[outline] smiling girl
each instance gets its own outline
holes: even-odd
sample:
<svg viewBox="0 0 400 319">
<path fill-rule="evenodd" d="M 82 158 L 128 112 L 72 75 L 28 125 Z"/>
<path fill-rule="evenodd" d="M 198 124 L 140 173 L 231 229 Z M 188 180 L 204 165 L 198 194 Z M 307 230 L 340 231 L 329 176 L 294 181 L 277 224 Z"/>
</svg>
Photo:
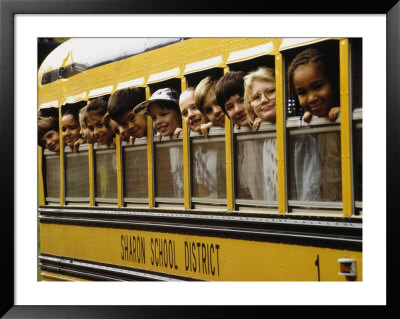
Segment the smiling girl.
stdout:
<svg viewBox="0 0 400 319">
<path fill-rule="evenodd" d="M 78 111 L 72 108 L 64 111 L 62 117 L 61 121 L 62 137 L 66 144 L 74 152 L 78 152 L 79 145 L 85 141 L 81 137 L 80 133 L 81 129 L 79 121 Z"/>
<path fill-rule="evenodd" d="M 99 98 L 93 100 L 88 104 L 85 116 L 85 122 L 91 133 L 95 141 L 100 144 L 110 147 L 112 143 L 114 133 L 112 130 L 104 120 L 104 117 L 107 113 L 107 102 Z"/>
<path fill-rule="evenodd" d="M 307 111 L 304 115 L 304 120 L 308 123 L 311 119 L 311 115 L 322 117 L 328 117 L 331 122 L 334 122 L 340 112 L 338 88 L 338 69 L 334 62 L 330 61 L 326 55 L 314 48 L 308 48 L 297 55 L 290 64 L 288 70 L 288 77 L 291 88 L 295 92 L 295 96 L 302 108 Z"/>
<path fill-rule="evenodd" d="M 303 134 L 293 137 L 293 166 L 296 194 L 297 200 L 306 200 L 317 201 L 321 200 L 332 201 L 341 201 L 341 165 L 340 136 L 338 132 L 326 132 L 315 134 Z M 336 60 L 314 48 L 308 48 L 297 55 L 290 64 L 288 69 L 289 93 L 305 111 L 304 116 L 304 121 L 309 123 L 312 115 L 320 117 L 328 117 L 330 121 L 334 122 L 340 113 L 339 98 L 339 68 Z"/>
</svg>

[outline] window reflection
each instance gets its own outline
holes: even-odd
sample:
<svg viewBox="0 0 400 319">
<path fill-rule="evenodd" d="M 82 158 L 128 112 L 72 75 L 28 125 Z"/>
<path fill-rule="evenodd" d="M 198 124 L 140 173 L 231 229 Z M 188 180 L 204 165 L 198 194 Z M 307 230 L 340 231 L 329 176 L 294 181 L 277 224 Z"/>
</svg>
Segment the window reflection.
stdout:
<svg viewBox="0 0 400 319">
<path fill-rule="evenodd" d="M 226 179 L 225 156 L 225 146 L 223 142 L 216 142 L 199 143 L 198 144 L 194 138 L 192 146 L 192 165 L 191 169 L 192 173 L 192 197 L 226 199 Z M 196 140 L 199 142 L 200 142 L 202 138 Z"/>
<path fill-rule="evenodd" d="M 148 184 L 147 161 L 147 151 L 146 147 L 140 149 L 135 147 L 130 147 L 128 148 L 124 148 L 124 170 L 125 174 L 124 179 L 124 196 L 128 198 L 148 198 Z"/>
<path fill-rule="evenodd" d="M 156 197 L 173 198 L 183 198 L 184 194 L 183 175 L 183 162 L 182 143 L 178 143 L 181 145 L 170 145 L 162 143 L 157 143 L 156 146 L 155 157 L 156 171 Z"/>
<path fill-rule="evenodd" d="M 237 154 L 235 167 L 237 179 L 236 185 L 237 189 L 237 199 L 249 199 L 256 200 L 277 201 L 277 178 L 276 143 L 276 138 L 267 138 L 265 139 L 258 139 L 238 141 L 236 143 Z"/>
<path fill-rule="evenodd" d="M 60 160 L 58 155 L 54 156 L 46 156 L 46 191 L 47 197 L 54 198 L 59 198 L 60 196 Z"/>
<path fill-rule="evenodd" d="M 96 198 L 117 198 L 117 171 L 115 150 L 105 151 L 106 152 L 97 151 L 95 155 L 96 182 Z"/>
<path fill-rule="evenodd" d="M 318 133 L 296 135 L 290 136 L 290 199 L 302 201 L 342 201 L 341 171 L 340 131 L 336 132 Z"/>
<path fill-rule="evenodd" d="M 358 201 L 362 201 L 362 128 L 360 127 L 355 130 L 354 148 L 355 160 L 354 170 L 355 172 L 355 179 L 354 183 L 355 187 L 355 200 Z"/>
<path fill-rule="evenodd" d="M 89 169 L 88 156 L 87 152 L 82 152 L 77 154 L 70 153 L 66 155 L 66 160 L 65 164 L 66 172 L 66 197 L 89 197 Z"/>
</svg>

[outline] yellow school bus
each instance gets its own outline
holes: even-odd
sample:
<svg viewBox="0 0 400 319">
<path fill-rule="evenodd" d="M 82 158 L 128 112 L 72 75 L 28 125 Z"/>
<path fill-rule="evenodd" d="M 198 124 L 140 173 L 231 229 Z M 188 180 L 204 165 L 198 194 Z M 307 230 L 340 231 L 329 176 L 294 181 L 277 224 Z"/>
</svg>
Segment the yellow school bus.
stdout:
<svg viewBox="0 0 400 319">
<path fill-rule="evenodd" d="M 245 127 L 237 128 L 226 115 L 224 127 L 212 127 L 207 138 L 188 129 L 184 120 L 181 134 L 178 138 L 158 140 L 147 116 L 147 136 L 136 140 L 133 145 L 116 137 L 115 147 L 109 148 L 96 144 L 81 144 L 78 153 L 71 152 L 60 137 L 60 152 L 55 153 L 38 146 L 38 220 L 40 233 L 38 263 L 41 280 L 144 280 L 167 281 L 195 280 L 208 281 L 362 281 L 363 268 L 362 251 L 362 40 L 358 38 L 77 38 L 66 41 L 49 54 L 40 67 L 38 74 L 38 110 L 54 114 L 61 120 L 62 109 L 69 105 L 85 104 L 97 97 L 108 97 L 118 89 L 130 87 L 138 87 L 145 101 L 159 88 L 170 87 L 180 92 L 197 85 L 205 76 L 214 75 L 219 77 L 232 70 L 250 72 L 263 65 L 275 69 L 276 89 L 276 123 L 262 122 L 258 131 Z M 288 67 L 295 55 L 309 47 L 330 51 L 338 66 L 340 98 L 340 115 L 333 123 L 326 118 L 314 116 L 307 124 L 289 96 Z M 300 191 L 308 189 L 307 183 L 300 185 L 294 172 L 307 161 L 310 155 L 325 163 L 321 175 L 336 171 L 335 186 L 319 185 L 325 191 L 316 199 L 300 197 Z M 277 197 L 271 200 L 260 195 L 262 188 L 258 178 L 262 175 L 263 163 L 252 152 L 252 145 L 263 145 L 270 140 L 275 140 Z M 196 170 L 196 151 L 205 148 L 213 150 L 215 190 L 204 192 Z M 319 150 L 331 147 L 332 138 L 338 148 L 336 161 L 323 155 L 299 150 L 312 139 Z M 172 148 L 182 153 L 179 167 L 183 188 L 181 192 L 174 192 L 175 183 L 171 175 L 174 160 Z M 249 168 L 244 170 L 243 159 L 246 155 Z"/>
</svg>

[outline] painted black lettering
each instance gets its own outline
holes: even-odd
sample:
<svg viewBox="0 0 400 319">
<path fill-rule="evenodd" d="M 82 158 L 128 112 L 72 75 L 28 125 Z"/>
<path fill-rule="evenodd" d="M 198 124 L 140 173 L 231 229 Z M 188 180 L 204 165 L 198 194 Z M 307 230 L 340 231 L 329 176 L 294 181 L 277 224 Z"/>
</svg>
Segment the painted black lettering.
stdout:
<svg viewBox="0 0 400 319">
<path fill-rule="evenodd" d="M 169 253 L 168 257 L 169 265 L 172 270 L 174 262 L 173 259 L 173 249 L 172 242 L 170 239 L 168 244 L 169 248 Z"/>
<path fill-rule="evenodd" d="M 212 275 L 214 276 L 215 272 L 215 267 L 213 267 L 212 262 L 212 258 L 210 258 L 210 266 Z M 214 253 L 214 246 L 212 243 L 210 246 L 210 255 L 213 255 Z M 212 249 L 212 254 L 211 252 Z"/>
<path fill-rule="evenodd" d="M 133 261 L 135 261 L 136 263 L 137 259 L 136 257 L 137 257 L 136 245 L 136 241 L 135 237 L 133 237 L 131 238 L 132 242 L 133 257 Z"/>
<path fill-rule="evenodd" d="M 178 268 L 178 265 L 176 263 L 176 256 L 175 243 L 175 239 L 173 242 L 173 255 L 174 267 L 177 271 Z"/>
<path fill-rule="evenodd" d="M 185 260 L 185 271 L 188 271 L 189 269 L 190 262 L 190 258 L 189 247 L 187 241 L 184 241 Z"/>
<path fill-rule="evenodd" d="M 200 243 L 197 243 L 197 247 L 198 259 L 198 267 L 200 273 L 200 261 L 201 263 L 200 254 Z"/>
<path fill-rule="evenodd" d="M 206 248 L 204 243 L 201 244 L 202 250 L 202 272 L 206 274 L 207 274 L 206 263 Z"/>
<path fill-rule="evenodd" d="M 121 235 L 121 259 L 124 260 L 124 252 L 123 239 L 123 235 Z"/>
<path fill-rule="evenodd" d="M 155 248 L 156 254 L 158 251 L 158 257 L 157 255 L 155 262 L 156 260 L 156 266 L 158 266 L 159 259 L 160 255 L 160 251 L 158 247 L 157 249 L 158 243 L 158 238 L 156 238 L 155 241 Z"/>
<path fill-rule="evenodd" d="M 220 245 L 216 244 L 217 254 L 217 264 L 218 276 L 220 275 L 219 268 L 219 251 Z"/>
<path fill-rule="evenodd" d="M 125 248 L 125 261 L 127 258 L 129 250 L 128 252 L 128 248 L 129 249 L 127 242 L 127 238 L 126 237 L 128 236 L 124 236 Z"/>
<path fill-rule="evenodd" d="M 197 268 L 196 266 L 197 264 L 195 252 L 196 246 L 194 242 L 192 242 L 192 249 L 193 262 L 192 264 L 193 270 L 195 273 Z"/>
<path fill-rule="evenodd" d="M 154 265 L 155 260 L 154 249 L 153 251 L 154 241 L 152 237 L 150 241 L 150 246 L 152 255 L 151 256 L 151 264 Z"/>
<path fill-rule="evenodd" d="M 145 237 L 142 237 L 141 240 L 141 260 L 144 265 L 145 263 L 145 251 L 146 253 L 145 244 Z"/>
</svg>

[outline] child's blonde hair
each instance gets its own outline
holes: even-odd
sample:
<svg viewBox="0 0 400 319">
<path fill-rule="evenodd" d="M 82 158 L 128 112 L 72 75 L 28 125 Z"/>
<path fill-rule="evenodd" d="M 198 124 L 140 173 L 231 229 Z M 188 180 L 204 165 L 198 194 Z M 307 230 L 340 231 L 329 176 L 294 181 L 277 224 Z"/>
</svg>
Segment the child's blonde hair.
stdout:
<svg viewBox="0 0 400 319">
<path fill-rule="evenodd" d="M 215 76 L 207 76 L 207 77 L 200 81 L 198 85 L 196 86 L 195 91 L 195 105 L 199 108 L 200 112 L 204 114 L 205 115 L 203 111 L 203 107 L 204 101 L 206 97 L 210 92 L 214 92 L 215 94 L 215 87 L 218 80 Z"/>
<path fill-rule="evenodd" d="M 252 97 L 252 85 L 256 80 L 261 81 L 266 81 L 275 83 L 275 71 L 273 68 L 261 66 L 255 71 L 248 73 L 244 78 L 244 89 L 245 89 L 244 93 L 245 111 L 250 125 L 252 128 L 256 116 L 253 110 L 250 105 Z"/>
<path fill-rule="evenodd" d="M 84 129 L 88 128 L 87 127 L 85 120 L 86 113 L 87 109 L 87 105 L 85 106 L 84 107 L 80 109 L 79 114 L 79 120 L 80 126 Z"/>
</svg>

